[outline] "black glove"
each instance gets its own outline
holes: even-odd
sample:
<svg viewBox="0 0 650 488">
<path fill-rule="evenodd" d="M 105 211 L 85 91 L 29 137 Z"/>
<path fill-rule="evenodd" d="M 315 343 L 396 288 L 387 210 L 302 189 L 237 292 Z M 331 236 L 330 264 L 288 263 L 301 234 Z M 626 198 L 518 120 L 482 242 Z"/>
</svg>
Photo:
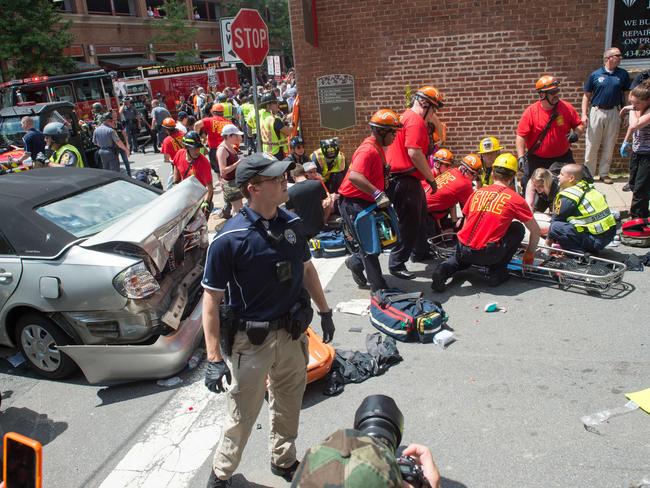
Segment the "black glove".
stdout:
<svg viewBox="0 0 650 488">
<path fill-rule="evenodd" d="M 569 143 L 574 143 L 578 141 L 579 137 L 579 135 L 575 132 L 572 131 L 568 133 L 567 138 Z"/>
<path fill-rule="evenodd" d="M 332 312 L 331 310 L 327 312 L 319 312 L 321 319 L 321 326 L 323 334 L 323 342 L 328 343 L 332 341 L 334 334 L 335 328 L 332 317 Z"/>
<path fill-rule="evenodd" d="M 526 156 L 522 156 L 517 159 L 519 171 L 523 172 L 525 175 L 528 171 L 528 160 Z"/>
<path fill-rule="evenodd" d="M 222 381 L 224 376 L 228 385 L 230 385 L 232 378 L 231 373 L 225 361 L 222 360 L 217 362 L 208 362 L 208 365 L 206 369 L 205 382 L 206 387 L 212 392 L 217 393 L 226 392 L 225 387 Z"/>
<path fill-rule="evenodd" d="M 427 182 L 429 185 L 432 191 L 432 195 L 434 193 L 436 193 L 437 189 L 437 185 L 435 181 L 436 180 L 427 180 Z"/>
</svg>

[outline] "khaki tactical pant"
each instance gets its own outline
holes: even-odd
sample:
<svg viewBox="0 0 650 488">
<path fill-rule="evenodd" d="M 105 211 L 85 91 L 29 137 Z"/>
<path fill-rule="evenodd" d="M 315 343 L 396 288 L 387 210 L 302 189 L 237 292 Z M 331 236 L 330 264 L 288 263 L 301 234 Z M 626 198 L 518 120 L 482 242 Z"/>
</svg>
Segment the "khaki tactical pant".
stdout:
<svg viewBox="0 0 650 488">
<path fill-rule="evenodd" d="M 585 164 L 594 176 L 597 174 L 603 177 L 608 175 L 615 145 L 619 131 L 621 122 L 618 108 L 614 108 L 607 110 L 591 106 L 586 134 Z M 596 173 L 596 169 L 598 161 L 598 152 L 601 147 L 600 164 L 598 173 Z"/>
<path fill-rule="evenodd" d="M 213 462 L 213 469 L 219 479 L 230 479 L 240 462 L 242 454 L 261 408 L 267 388 L 267 376 L 269 380 L 270 436 L 271 463 L 281 467 L 290 467 L 296 460 L 295 441 L 298 433 L 299 417 L 306 381 L 306 368 L 309 358 L 307 338 L 304 334 L 297 340 L 293 340 L 286 330 L 271 331 L 263 343 L 258 346 L 252 345 L 244 332 L 238 332 L 235 338 L 232 355 L 225 358 L 232 375 L 232 383 L 226 394 L 227 400 L 227 416 L 224 426 L 224 433 L 216 451 Z"/>
</svg>

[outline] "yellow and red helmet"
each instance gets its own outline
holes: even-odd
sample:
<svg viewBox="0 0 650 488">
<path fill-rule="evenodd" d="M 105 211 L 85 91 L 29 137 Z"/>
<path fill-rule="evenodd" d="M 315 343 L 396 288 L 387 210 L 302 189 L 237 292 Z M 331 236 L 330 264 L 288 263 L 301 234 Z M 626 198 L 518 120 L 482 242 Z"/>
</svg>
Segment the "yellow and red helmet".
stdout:
<svg viewBox="0 0 650 488">
<path fill-rule="evenodd" d="M 559 80 L 550 75 L 545 75 L 538 79 L 535 85 L 535 89 L 539 92 L 544 92 L 555 89 L 559 88 L 560 84 Z"/>
<path fill-rule="evenodd" d="M 482 163 L 480 158 L 477 154 L 471 153 L 462 158 L 461 164 L 474 173 L 478 173 L 483 170 Z"/>
<path fill-rule="evenodd" d="M 389 109 L 380 109 L 375 112 L 372 116 L 369 123 L 370 126 L 379 128 L 396 130 L 402 128 L 403 126 L 400 121 L 399 115 L 395 112 Z"/>
<path fill-rule="evenodd" d="M 176 126 L 176 122 L 172 117 L 168 117 L 163 120 L 162 125 L 165 128 L 170 129 L 174 129 Z"/>
<path fill-rule="evenodd" d="M 425 100 L 432 104 L 434 108 L 439 109 L 444 106 L 444 97 L 442 93 L 436 88 L 430 85 L 426 85 L 419 88 L 415 95 L 417 97 Z"/>
<path fill-rule="evenodd" d="M 454 157 L 453 153 L 449 150 L 445 148 L 441 148 L 434 153 L 434 161 L 441 164 L 452 165 L 454 161 Z"/>
</svg>

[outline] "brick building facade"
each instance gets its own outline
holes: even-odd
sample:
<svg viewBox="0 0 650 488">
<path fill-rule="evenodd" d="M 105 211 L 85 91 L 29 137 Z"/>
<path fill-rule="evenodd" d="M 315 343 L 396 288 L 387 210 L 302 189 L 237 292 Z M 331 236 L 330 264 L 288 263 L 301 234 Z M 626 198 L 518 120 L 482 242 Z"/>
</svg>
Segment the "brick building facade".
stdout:
<svg viewBox="0 0 650 488">
<path fill-rule="evenodd" d="M 433 2 L 425 0 L 367 0 L 363 2 L 341 0 L 317 1 L 318 48 L 305 42 L 302 1 L 290 0 L 294 58 L 301 99 L 301 117 L 308 149 L 315 146 L 320 138 L 336 136 L 341 138 L 342 150 L 349 156 L 368 133 L 367 122 L 371 113 L 379 108 L 392 108 L 401 112 L 405 106 L 405 91 L 426 84 L 433 84 L 445 94 L 446 106 L 440 117 L 448 124 L 448 147 L 460 155 L 476 151 L 480 138 L 489 134 L 498 137 L 507 150 L 515 153 L 515 128 L 524 108 L 538 98 L 533 85 L 542 74 L 552 74 L 562 81 L 562 96 L 580 111 L 583 83 L 589 73 L 601 65 L 606 35 L 607 1 L 561 0 L 550 5 L 532 1 L 500 0 L 462 0 Z M 339 132 L 320 128 L 316 78 L 337 73 L 352 74 L 355 80 L 356 126 Z M 578 161 L 584 157 L 584 143 L 583 139 L 573 146 Z M 617 158 L 615 167 L 628 167 Z"/>
</svg>

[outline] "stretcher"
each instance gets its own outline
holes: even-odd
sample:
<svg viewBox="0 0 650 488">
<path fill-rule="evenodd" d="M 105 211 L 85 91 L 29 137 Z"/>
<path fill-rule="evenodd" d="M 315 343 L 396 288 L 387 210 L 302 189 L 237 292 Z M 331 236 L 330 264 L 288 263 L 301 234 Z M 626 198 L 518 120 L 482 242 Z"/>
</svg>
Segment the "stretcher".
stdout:
<svg viewBox="0 0 650 488">
<path fill-rule="evenodd" d="M 507 268 L 511 275 L 521 278 L 556 284 L 563 288 L 575 287 L 589 292 L 602 293 L 608 291 L 613 285 L 620 282 L 626 270 L 626 266 L 622 263 L 593 256 L 589 254 L 569 251 L 541 246 L 537 247 L 533 265 L 522 265 L 523 247 L 514 255 Z M 428 240 L 433 254 L 442 259 L 449 257 L 455 250 L 457 239 L 455 233 L 439 234 Z M 486 272 L 486 267 L 476 266 Z"/>
<path fill-rule="evenodd" d="M 310 328 L 308 328 L 305 333 L 308 339 L 309 358 L 309 362 L 307 366 L 307 383 L 311 383 L 320 379 L 327 375 L 331 368 L 335 355 L 335 351 L 333 347 L 323 342 L 321 337 Z"/>
</svg>

